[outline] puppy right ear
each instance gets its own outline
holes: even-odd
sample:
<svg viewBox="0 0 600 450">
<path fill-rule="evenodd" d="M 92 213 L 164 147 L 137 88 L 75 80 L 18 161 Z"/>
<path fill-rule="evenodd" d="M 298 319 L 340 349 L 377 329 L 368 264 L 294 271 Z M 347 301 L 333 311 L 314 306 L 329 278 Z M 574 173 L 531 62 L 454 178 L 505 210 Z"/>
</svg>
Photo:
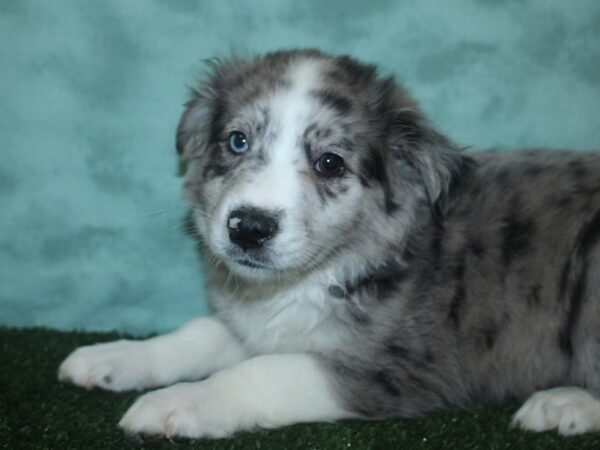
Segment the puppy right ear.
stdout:
<svg viewBox="0 0 600 450">
<path fill-rule="evenodd" d="M 218 136 L 225 109 L 227 102 L 226 95 L 232 88 L 239 84 L 245 75 L 247 61 L 233 57 L 225 60 L 216 58 L 206 61 L 207 70 L 199 85 L 192 90 L 191 99 L 185 104 L 186 108 L 180 120 L 176 134 L 176 149 L 181 158 L 185 162 L 201 155 L 212 141 Z"/>
<path fill-rule="evenodd" d="M 214 58 L 206 61 L 206 70 L 197 86 L 191 89 L 191 98 L 185 105 L 185 110 L 181 117 L 176 133 L 176 150 L 184 163 L 201 155 L 209 145 L 216 124 L 222 114 L 224 100 L 220 96 L 220 92 L 225 92 L 224 85 L 226 78 L 228 62 Z"/>
<path fill-rule="evenodd" d="M 191 98 L 185 105 L 185 110 L 181 117 L 176 133 L 176 150 L 184 163 L 201 155 L 207 148 L 214 132 L 215 126 L 222 114 L 224 100 L 220 97 L 220 92 L 224 91 L 223 85 L 225 81 L 224 76 L 227 63 L 217 59 L 206 61 L 208 67 L 201 81 L 191 91 Z"/>
<path fill-rule="evenodd" d="M 198 155 L 203 151 L 207 144 L 210 125 L 212 118 L 212 101 L 204 95 L 198 90 L 196 90 L 192 99 L 185 104 L 186 108 L 180 120 L 176 133 L 176 149 L 178 154 L 184 162 L 189 160 Z"/>
</svg>

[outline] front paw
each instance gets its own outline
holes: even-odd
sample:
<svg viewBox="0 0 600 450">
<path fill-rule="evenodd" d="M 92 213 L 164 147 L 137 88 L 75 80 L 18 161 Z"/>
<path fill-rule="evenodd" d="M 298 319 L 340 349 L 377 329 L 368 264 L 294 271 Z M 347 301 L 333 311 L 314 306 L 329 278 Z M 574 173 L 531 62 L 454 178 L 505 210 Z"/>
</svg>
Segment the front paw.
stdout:
<svg viewBox="0 0 600 450">
<path fill-rule="evenodd" d="M 126 434 L 134 436 L 143 436 L 164 437 L 168 439 L 181 438 L 219 438 L 228 437 L 240 429 L 245 428 L 241 420 L 244 415 L 239 407 L 235 407 L 235 399 L 230 398 L 207 381 L 197 383 L 182 383 L 146 394 L 139 398 L 120 421 L 119 425 Z"/>
<path fill-rule="evenodd" d="M 148 360 L 144 355 L 145 343 L 141 341 L 120 340 L 113 342 L 81 347 L 76 350 L 65 359 L 58 370 L 59 381 L 68 382 L 87 389 L 98 388 L 111 391 L 121 391 L 137 389 L 142 389 L 152 384 L 151 371 Z"/>
<path fill-rule="evenodd" d="M 600 429 L 600 401 L 585 390 L 575 387 L 560 387 L 534 393 L 516 413 L 513 419 L 513 425 L 529 430 L 539 432 L 555 429 L 560 435 L 571 435 L 584 433 Z"/>
</svg>

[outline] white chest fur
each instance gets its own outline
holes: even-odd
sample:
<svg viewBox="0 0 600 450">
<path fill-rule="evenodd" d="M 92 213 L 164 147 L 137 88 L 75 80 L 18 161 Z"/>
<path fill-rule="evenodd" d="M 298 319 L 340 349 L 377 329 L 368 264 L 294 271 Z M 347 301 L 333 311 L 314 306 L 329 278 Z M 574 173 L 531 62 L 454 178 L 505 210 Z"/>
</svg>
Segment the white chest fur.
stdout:
<svg viewBox="0 0 600 450">
<path fill-rule="evenodd" d="M 257 354 L 306 351 L 321 351 L 338 348 L 351 332 L 344 318 L 345 302 L 328 295 L 327 288 L 328 284 L 322 278 L 305 280 L 291 286 L 266 291 L 258 289 L 237 290 L 215 289 L 212 293 L 217 314 L 245 344 L 249 351 Z"/>
</svg>

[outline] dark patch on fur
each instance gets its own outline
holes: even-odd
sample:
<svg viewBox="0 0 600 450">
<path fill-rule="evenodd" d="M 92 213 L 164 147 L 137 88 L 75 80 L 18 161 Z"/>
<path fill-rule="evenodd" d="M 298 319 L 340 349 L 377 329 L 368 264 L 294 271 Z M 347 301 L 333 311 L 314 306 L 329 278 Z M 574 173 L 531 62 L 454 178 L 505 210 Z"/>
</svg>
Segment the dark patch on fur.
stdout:
<svg viewBox="0 0 600 450">
<path fill-rule="evenodd" d="M 565 294 L 567 289 L 569 278 L 571 271 L 571 255 L 566 261 L 561 271 L 561 275 L 559 283 L 558 297 L 558 301 L 561 302 L 565 299 Z"/>
<path fill-rule="evenodd" d="M 559 343 L 561 348 L 567 355 L 572 356 L 573 352 L 572 338 L 573 332 L 579 317 L 583 295 L 585 289 L 587 278 L 587 268 L 586 266 L 577 279 L 571 295 L 569 308 L 567 314 L 565 323 L 559 334 Z"/>
<path fill-rule="evenodd" d="M 374 372 L 372 378 L 374 382 L 382 387 L 386 392 L 386 393 L 395 397 L 400 397 L 401 393 L 397 386 L 395 384 L 389 372 L 385 370 L 379 370 Z"/>
<path fill-rule="evenodd" d="M 496 342 L 499 330 L 495 324 L 491 324 L 482 330 L 483 339 L 486 350 L 491 350 L 494 346 Z"/>
<path fill-rule="evenodd" d="M 510 186 L 511 182 L 510 177 L 510 173 L 507 169 L 502 169 L 497 172 L 496 177 L 496 182 L 498 183 L 500 191 L 511 191 Z"/>
<path fill-rule="evenodd" d="M 178 131 L 176 135 L 176 151 L 179 156 L 183 155 L 188 133 L 183 133 L 185 132 Z"/>
<path fill-rule="evenodd" d="M 271 121 L 270 112 L 265 108 L 260 108 L 260 115 L 261 117 L 256 126 L 255 132 L 256 136 L 259 136 L 264 135 L 269 126 Z"/>
<path fill-rule="evenodd" d="M 513 259 L 520 256 L 530 247 L 533 235 L 535 231 L 535 226 L 533 220 L 520 217 L 516 205 L 513 205 L 509 214 L 504 220 L 503 236 L 502 253 L 504 265 L 508 266 Z"/>
<path fill-rule="evenodd" d="M 407 363 L 411 366 L 421 369 L 425 369 L 436 361 L 436 358 L 434 352 L 430 346 L 426 346 L 424 350 L 420 351 L 415 349 L 410 350 L 405 346 L 392 339 L 384 346 L 384 353 L 385 355 L 394 359 L 394 364 L 402 364 Z"/>
<path fill-rule="evenodd" d="M 559 291 L 559 295 L 564 296 L 568 288 L 569 280 L 575 280 L 569 296 L 569 302 L 564 325 L 559 333 L 559 345 L 565 354 L 571 357 L 573 353 L 572 337 L 577 324 L 582 306 L 582 303 L 587 282 L 587 278 L 589 262 L 589 255 L 591 251 L 598 242 L 600 238 L 600 211 L 597 211 L 590 221 L 581 231 L 577 239 L 574 251 L 571 257 L 566 263 L 561 276 Z"/>
<path fill-rule="evenodd" d="M 326 203 L 327 199 L 335 199 L 339 193 L 345 192 L 347 190 L 347 186 L 340 186 L 338 183 L 335 187 L 332 183 L 337 183 L 340 181 L 338 180 L 321 179 L 316 181 L 315 185 L 317 190 L 318 195 L 322 204 Z"/>
<path fill-rule="evenodd" d="M 416 233 L 412 233 L 407 240 L 404 247 L 402 251 L 402 260 L 408 265 L 410 265 L 412 261 L 416 258 L 418 250 L 418 245 L 414 242 L 419 240 L 416 238 L 421 237 Z"/>
<path fill-rule="evenodd" d="M 582 231 L 579 241 L 578 252 L 580 257 L 587 258 L 589 254 L 593 247 L 597 244 L 600 239 L 600 211 L 597 211 L 588 224 Z"/>
<path fill-rule="evenodd" d="M 566 356 L 570 358 L 573 356 L 573 351 L 571 338 L 566 327 L 559 331 L 558 338 L 558 343 L 559 347 Z"/>
<path fill-rule="evenodd" d="M 586 167 L 580 162 L 582 161 L 575 160 L 571 160 L 567 165 L 575 179 L 579 180 L 586 177 L 588 172 L 587 171 Z"/>
<path fill-rule="evenodd" d="M 456 201 L 464 191 L 464 190 L 471 180 L 477 163 L 471 158 L 463 155 L 461 155 L 451 173 L 446 194 L 441 196 L 437 200 L 434 205 L 434 209 L 438 215 L 442 217 L 448 214 L 448 213 Z"/>
<path fill-rule="evenodd" d="M 352 104 L 351 100 L 336 92 L 332 90 L 319 90 L 317 91 L 313 91 L 313 93 L 319 100 L 323 105 L 330 108 L 334 110 L 341 115 L 345 115 L 349 114 L 352 108 Z"/>
<path fill-rule="evenodd" d="M 203 175 L 208 178 L 212 177 L 216 177 L 223 176 L 227 173 L 228 170 L 226 166 L 221 164 L 211 163 L 212 164 L 207 164 L 204 168 Z"/>
<path fill-rule="evenodd" d="M 424 359 L 427 364 L 432 364 L 434 363 L 436 359 L 434 354 L 432 350 L 429 348 L 425 351 L 424 355 Z"/>
<path fill-rule="evenodd" d="M 313 132 L 317 133 L 318 132 L 317 125 L 316 123 L 311 123 L 305 130 L 303 134 L 303 139 L 306 140 Z"/>
<path fill-rule="evenodd" d="M 307 162 L 312 165 L 312 148 L 310 140 L 310 135 L 316 132 L 317 126 L 315 123 L 311 123 L 305 130 L 303 134 L 302 143 L 306 158 Z"/>
<path fill-rule="evenodd" d="M 218 99 L 220 100 L 216 101 L 213 109 L 213 113 L 210 120 L 209 129 L 209 134 L 208 139 L 209 145 L 217 143 L 219 140 L 219 138 L 223 132 L 223 124 L 225 113 L 225 105 L 223 99 Z"/>
<path fill-rule="evenodd" d="M 544 168 L 540 165 L 536 164 L 532 164 L 525 169 L 525 174 L 528 176 L 535 176 L 539 175 L 544 172 Z"/>
<path fill-rule="evenodd" d="M 412 359 L 412 362 L 416 368 L 423 369 L 427 369 L 435 360 L 435 356 L 430 348 L 426 348 L 423 353 Z"/>
<path fill-rule="evenodd" d="M 333 190 L 331 185 L 329 184 L 325 184 L 323 187 L 323 191 L 326 197 L 330 199 L 334 199 L 337 197 L 337 193 Z"/>
<path fill-rule="evenodd" d="M 412 383 L 413 387 L 433 394 L 437 398 L 443 397 L 442 393 L 423 378 L 422 376 L 418 376 L 412 373 L 408 374 L 408 382 Z"/>
<path fill-rule="evenodd" d="M 361 162 L 361 169 L 360 174 L 363 185 L 369 187 L 369 180 L 375 180 L 382 184 L 386 181 L 387 176 L 386 175 L 385 168 L 381 151 L 375 148 L 371 148 L 367 156 Z"/>
<path fill-rule="evenodd" d="M 457 330 L 460 326 L 460 310 L 466 298 L 465 276 L 465 256 L 463 255 L 454 270 L 455 288 L 454 294 L 451 300 L 448 315 L 448 317 L 451 321 Z"/>
<path fill-rule="evenodd" d="M 392 342 L 388 343 L 385 348 L 385 352 L 391 355 L 395 358 L 406 360 L 410 358 L 411 353 L 406 347 L 399 345 L 392 341 Z"/>
<path fill-rule="evenodd" d="M 465 287 L 463 282 L 460 282 L 457 286 L 454 294 L 452 298 L 448 314 L 448 317 L 452 322 L 455 328 L 458 329 L 460 326 L 460 319 L 459 314 L 460 308 L 464 301 L 465 297 Z"/>
<path fill-rule="evenodd" d="M 356 305 L 352 304 L 348 309 L 349 313 L 353 320 L 359 324 L 363 325 L 367 325 L 371 323 L 371 320 L 369 316 L 363 311 L 359 309 Z"/>
<path fill-rule="evenodd" d="M 446 232 L 445 220 L 432 213 L 431 245 L 430 249 L 431 253 L 431 264 L 434 270 L 440 270 L 441 268 L 443 249 L 443 244 Z"/>
<path fill-rule="evenodd" d="M 341 299 L 345 299 L 348 298 L 347 292 L 340 286 L 338 285 L 330 285 L 328 289 L 328 293 L 335 298 Z"/>
<path fill-rule="evenodd" d="M 384 195 L 384 208 L 387 214 L 392 214 L 398 210 L 399 205 L 394 201 L 393 194 L 381 150 L 374 148 L 370 148 L 368 156 L 363 159 L 361 163 L 360 180 L 362 185 L 366 187 L 370 187 L 370 180 L 376 180 L 382 188 Z"/>
<path fill-rule="evenodd" d="M 562 193 L 564 194 L 554 196 L 552 197 L 550 206 L 561 210 L 569 206 L 575 200 L 574 196 L 570 195 L 566 193 Z"/>
<path fill-rule="evenodd" d="M 350 152 L 354 152 L 355 148 L 354 144 L 351 139 L 347 138 L 341 138 L 337 144 L 336 143 L 336 147 L 338 147 L 344 150 Z"/>
<path fill-rule="evenodd" d="M 362 325 L 366 325 L 371 322 L 370 317 L 355 304 L 349 302 L 347 310 L 353 320 Z M 351 293 L 347 290 L 338 285 L 331 285 L 328 287 L 328 291 L 331 296 L 338 299 L 349 300 L 351 299 Z"/>
<path fill-rule="evenodd" d="M 477 239 L 475 239 L 470 243 L 469 248 L 472 254 L 479 258 L 483 257 L 485 254 L 486 249 L 481 241 Z"/>
<path fill-rule="evenodd" d="M 379 266 L 366 275 L 360 278 L 353 284 L 347 282 L 346 290 L 351 296 L 354 292 L 364 290 L 370 295 L 381 300 L 387 298 L 392 294 L 396 292 L 399 284 L 404 280 L 408 273 L 408 269 L 393 261 L 389 261 Z"/>
<path fill-rule="evenodd" d="M 353 86 L 362 85 L 368 85 L 375 80 L 376 70 L 375 66 L 359 63 L 350 57 L 345 55 L 335 58 L 336 68 L 328 73 L 328 76 L 332 81 L 340 83 L 349 84 Z"/>
<path fill-rule="evenodd" d="M 536 307 L 540 306 L 541 302 L 540 293 L 541 288 L 540 284 L 536 284 L 531 287 L 530 292 L 527 298 L 527 302 L 530 307 Z"/>
<path fill-rule="evenodd" d="M 318 128 L 315 132 L 315 137 L 320 140 L 321 139 L 326 139 L 330 137 L 333 133 L 333 129 L 328 127 L 329 128 Z"/>
<path fill-rule="evenodd" d="M 225 163 L 222 156 L 221 152 L 221 148 L 217 144 L 213 144 L 209 151 L 211 153 L 207 163 L 203 169 L 203 175 L 208 178 L 209 177 L 214 177 L 223 176 L 227 173 L 229 169 Z"/>
<path fill-rule="evenodd" d="M 312 147 L 309 141 L 308 140 L 304 140 L 303 144 L 303 148 L 306 158 L 307 162 L 310 164 L 312 164 Z"/>
</svg>

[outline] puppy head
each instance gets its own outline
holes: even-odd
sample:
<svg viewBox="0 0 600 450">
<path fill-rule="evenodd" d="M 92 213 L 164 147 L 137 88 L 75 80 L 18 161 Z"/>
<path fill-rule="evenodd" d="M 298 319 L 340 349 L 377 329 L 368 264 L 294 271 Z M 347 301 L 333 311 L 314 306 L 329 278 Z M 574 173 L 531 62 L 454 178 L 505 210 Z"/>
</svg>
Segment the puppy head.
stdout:
<svg viewBox="0 0 600 450">
<path fill-rule="evenodd" d="M 414 218 L 414 211 L 419 203 L 443 204 L 460 162 L 458 154 L 447 140 L 430 128 L 413 101 L 389 79 L 378 78 L 374 67 L 361 64 L 347 57 L 330 57 L 312 49 L 275 53 L 249 60 L 235 59 L 213 62 L 205 79 L 196 90 L 183 115 L 177 131 L 177 149 L 187 167 L 184 194 L 193 206 L 198 230 L 210 250 L 234 272 L 252 278 L 279 276 L 283 273 L 308 271 L 325 261 L 346 251 L 364 252 L 387 239 L 400 239 Z"/>
</svg>

